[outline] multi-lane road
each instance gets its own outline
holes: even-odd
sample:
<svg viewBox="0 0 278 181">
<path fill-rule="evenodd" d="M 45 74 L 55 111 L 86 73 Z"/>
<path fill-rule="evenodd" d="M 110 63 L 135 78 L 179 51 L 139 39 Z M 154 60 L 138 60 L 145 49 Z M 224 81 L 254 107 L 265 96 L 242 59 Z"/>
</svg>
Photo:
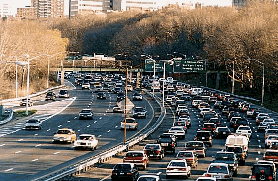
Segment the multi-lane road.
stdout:
<svg viewBox="0 0 278 181">
<path fill-rule="evenodd" d="M 176 149 L 176 153 L 172 155 L 168 153 L 163 160 L 152 160 L 146 170 L 140 171 L 140 175 L 153 173 L 155 174 L 160 173 L 162 180 L 180 180 L 180 178 L 176 178 L 166 179 L 165 173 L 167 165 L 171 159 L 175 159 L 175 155 L 179 150 L 183 150 L 185 142 L 193 140 L 197 130 L 202 128 L 202 119 L 197 109 L 190 107 L 191 104 L 188 100 L 189 109 L 191 116 L 192 123 L 192 127 L 188 131 L 184 140 L 179 140 L 178 145 Z M 251 168 L 255 162 L 263 157 L 264 149 L 264 134 L 257 132 L 257 129 L 255 125 L 255 120 L 248 119 L 253 132 L 249 145 L 248 155 L 245 166 L 239 166 L 237 176 L 232 179 L 235 181 L 244 181 L 248 180 L 251 173 Z M 122 154 L 117 156 L 103 164 L 97 166 L 84 173 L 63 179 L 66 180 L 87 181 L 108 180 L 106 181 L 112 180 L 110 176 L 112 171 L 113 166 L 117 163 L 122 162 L 124 156 L 127 152 L 123 152 Z M 213 157 L 217 151 L 225 150 L 225 139 L 213 139 L 213 146 L 207 148 L 207 154 L 205 158 L 199 158 L 199 163 L 197 168 L 192 168 L 192 172 L 191 177 L 186 180 L 195 181 L 199 177 L 203 175 L 209 165 L 213 161 Z M 145 144 L 151 142 L 155 142 L 159 135 L 163 133 L 168 131 L 172 124 L 175 116 L 169 106 L 167 108 L 167 114 L 164 121 L 157 131 L 156 131 L 151 135 L 143 142 L 142 142 L 131 149 L 135 150 L 142 150 Z M 269 112 L 268 110 L 262 109 L 261 111 L 265 112 Z M 246 116 L 243 112 L 242 115 Z"/>
<path fill-rule="evenodd" d="M 37 100 L 34 106 L 29 109 L 37 109 L 36 117 L 43 121 L 41 130 L 24 130 L 25 120 L 19 119 L 15 119 L 9 123 L 0 127 L 0 180 L 31 180 L 48 173 L 61 168 L 66 165 L 72 164 L 79 160 L 92 156 L 122 142 L 124 133 L 120 128 L 120 121 L 124 119 L 123 114 L 112 112 L 112 108 L 116 105 L 116 94 L 108 94 L 107 100 L 100 100 L 92 95 L 92 91 L 86 90 L 81 90 L 78 86 L 76 89 L 72 87 L 67 87 L 70 91 L 71 98 L 65 99 L 58 99 L 55 101 L 44 101 L 43 97 L 39 100 Z M 72 128 L 78 135 L 84 133 L 95 134 L 99 141 L 98 149 L 94 151 L 78 150 L 74 150 L 73 144 L 56 144 L 52 143 L 52 137 L 58 128 Z M 137 106 L 145 107 L 148 111 L 147 118 L 138 120 L 139 124 L 137 131 L 127 131 L 127 139 L 150 123 L 155 121 L 158 108 L 152 106 L 147 98 L 142 101 L 138 101 L 132 102 Z M 90 107 L 94 113 L 94 120 L 78 120 L 78 113 L 84 108 Z"/>
</svg>

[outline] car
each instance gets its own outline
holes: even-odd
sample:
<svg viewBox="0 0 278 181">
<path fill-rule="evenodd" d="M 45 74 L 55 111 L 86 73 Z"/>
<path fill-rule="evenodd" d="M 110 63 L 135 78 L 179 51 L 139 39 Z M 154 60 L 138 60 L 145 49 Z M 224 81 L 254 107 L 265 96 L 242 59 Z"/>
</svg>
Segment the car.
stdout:
<svg viewBox="0 0 278 181">
<path fill-rule="evenodd" d="M 195 141 L 200 141 L 204 142 L 204 143 L 209 145 L 211 148 L 212 144 L 212 139 L 213 141 L 212 136 L 212 135 L 211 131 L 197 131 L 197 132 L 194 138 Z"/>
<path fill-rule="evenodd" d="M 215 118 L 211 118 L 208 122 L 209 123 L 214 123 L 216 126 L 217 127 L 221 126 L 222 123 L 220 118 L 218 117 L 213 117 Z"/>
<path fill-rule="evenodd" d="M 76 140 L 76 134 L 72 129 L 66 128 L 61 128 L 63 129 L 58 129 L 58 131 L 54 134 L 53 138 L 53 142 L 55 143 L 59 142 L 63 142 L 74 143 Z"/>
<path fill-rule="evenodd" d="M 260 122 L 258 126 L 257 130 L 261 132 L 266 131 L 264 130 L 268 128 L 270 124 L 275 124 L 275 123 L 274 119 L 266 118 L 267 119 L 262 119 L 264 120 Z"/>
<path fill-rule="evenodd" d="M 212 177 L 198 177 L 196 181 L 216 181 L 216 178 Z"/>
<path fill-rule="evenodd" d="M 132 92 L 133 90 L 133 89 L 132 85 L 128 85 L 126 86 L 127 90 L 128 91 Z"/>
<path fill-rule="evenodd" d="M 226 163 L 228 166 L 230 173 L 234 176 L 236 176 L 238 171 L 238 162 L 236 156 L 237 155 L 233 152 L 219 151 L 218 151 L 214 157 L 213 163 Z"/>
<path fill-rule="evenodd" d="M 263 156 L 263 160 L 272 161 L 277 165 L 278 163 L 278 150 L 271 149 L 267 149 L 264 154 Z"/>
<path fill-rule="evenodd" d="M 39 120 L 35 119 L 30 119 L 26 121 L 25 127 L 26 131 L 28 129 L 40 129 L 38 130 L 42 129 L 41 122 Z"/>
<path fill-rule="evenodd" d="M 48 91 L 46 94 L 45 99 L 46 101 L 50 100 L 54 100 L 53 101 L 56 99 L 56 95 L 55 92 L 51 91 Z"/>
<path fill-rule="evenodd" d="M 278 129 L 266 129 L 265 132 L 265 139 L 270 135 L 278 135 Z"/>
<path fill-rule="evenodd" d="M 139 176 L 139 172 L 137 167 L 136 167 L 134 163 L 117 163 L 113 168 L 111 176 L 111 180 L 113 181 L 122 180 L 128 180 L 135 181 L 137 180 Z"/>
<path fill-rule="evenodd" d="M 117 105 L 113 107 L 113 112 L 116 113 L 124 113 L 124 110 L 120 107 Z"/>
<path fill-rule="evenodd" d="M 269 118 L 269 114 L 267 113 L 259 113 L 256 118 L 256 125 L 257 127 L 260 123 L 261 122 L 265 119 Z"/>
<path fill-rule="evenodd" d="M 107 97 L 105 93 L 106 92 L 98 92 L 97 95 L 97 99 L 106 99 Z"/>
<path fill-rule="evenodd" d="M 94 150 L 96 149 L 98 145 L 98 141 L 95 136 L 96 135 L 88 134 L 81 134 L 81 136 L 80 134 L 74 144 L 74 148 L 77 149 L 89 149 Z"/>
<path fill-rule="evenodd" d="M 82 90 L 85 89 L 91 90 L 90 89 L 90 83 L 89 82 L 86 82 L 82 83 Z"/>
<path fill-rule="evenodd" d="M 213 135 L 216 129 L 216 124 L 212 123 L 203 123 L 203 130 L 208 131 L 210 131 L 212 134 Z"/>
<path fill-rule="evenodd" d="M 182 160 L 171 160 L 168 164 L 166 170 L 166 178 L 169 178 L 171 176 L 182 176 L 188 178 L 190 177 L 191 173 L 191 167 L 187 165 L 187 163 L 185 159 L 180 159 Z"/>
<path fill-rule="evenodd" d="M 121 125 L 120 126 L 123 131 L 126 127 L 127 130 L 131 129 L 133 130 L 137 130 L 138 128 L 138 124 L 134 118 L 127 118 L 121 121 Z"/>
<path fill-rule="evenodd" d="M 165 153 L 169 151 L 169 152 L 173 154 L 175 153 L 176 142 L 177 141 L 170 136 L 171 135 L 162 134 L 162 136 L 161 134 L 157 140 L 157 143 L 159 143 L 163 149 Z"/>
<path fill-rule="evenodd" d="M 58 97 L 61 98 L 69 98 L 70 96 L 68 90 L 64 89 L 61 89 L 59 92 Z"/>
<path fill-rule="evenodd" d="M 134 107 L 133 110 L 133 117 L 136 118 L 146 118 L 147 114 L 147 112 L 145 108 L 141 107 Z"/>
<path fill-rule="evenodd" d="M 168 133 L 173 133 L 176 137 L 180 139 L 184 139 L 185 137 L 185 133 L 184 126 L 173 126 L 175 127 L 171 127 L 168 131 Z"/>
<path fill-rule="evenodd" d="M 118 93 L 123 91 L 121 87 L 115 87 L 112 92 L 115 94 L 119 94 Z"/>
<path fill-rule="evenodd" d="M 202 175 L 206 177 L 211 177 L 216 178 L 217 181 L 219 180 L 224 181 L 231 181 L 233 180 L 231 172 L 230 173 L 228 164 L 222 163 L 211 163 L 208 168 L 206 172 Z"/>
<path fill-rule="evenodd" d="M 176 159 L 184 159 L 186 160 L 188 165 L 194 168 L 196 168 L 198 164 L 198 159 L 196 155 L 195 155 L 193 151 L 179 151 L 176 156 Z"/>
<path fill-rule="evenodd" d="M 227 138 L 228 136 L 228 135 L 232 134 L 231 130 L 226 126 L 224 127 L 217 127 L 214 133 L 214 137 L 217 138 Z"/>
<path fill-rule="evenodd" d="M 213 118 L 217 118 L 217 116 L 218 118 L 217 113 L 213 112 L 206 112 L 205 114 L 204 112 L 203 119 L 203 123 L 209 122 L 209 120 Z"/>
<path fill-rule="evenodd" d="M 173 127 L 178 126 L 183 126 L 183 128 L 186 134 L 187 132 L 187 121 L 176 121 L 173 123 Z"/>
<path fill-rule="evenodd" d="M 276 172 L 277 171 L 276 166 L 273 161 L 259 160 L 258 159 L 257 164 L 267 164 L 272 166 L 274 171 Z"/>
<path fill-rule="evenodd" d="M 21 100 L 19 104 L 21 105 L 19 106 L 26 106 L 27 102 L 27 98 L 25 98 Z M 28 105 L 29 107 L 33 106 L 33 101 L 30 99 L 28 99 Z"/>
<path fill-rule="evenodd" d="M 149 175 L 141 175 L 138 179 L 137 181 L 161 181 L 161 179 L 159 175 L 147 174 Z"/>
<path fill-rule="evenodd" d="M 197 155 L 199 158 L 200 156 L 204 158 L 206 155 L 206 149 L 205 144 L 201 141 L 189 141 L 185 143 L 185 150 L 188 151 L 193 151 L 195 155 Z"/>
<path fill-rule="evenodd" d="M 232 128 L 233 126 L 234 130 L 237 130 L 238 127 L 242 125 L 243 126 L 248 126 L 249 124 L 248 120 L 244 118 L 240 118 L 242 119 L 237 119 L 233 125 Z"/>
<path fill-rule="evenodd" d="M 179 110 L 182 109 L 187 109 L 189 107 L 187 105 L 183 104 L 179 104 L 176 109 L 176 115 L 178 115 Z"/>
<path fill-rule="evenodd" d="M 146 169 L 147 165 L 148 167 L 149 161 L 149 157 L 143 152 L 145 151 L 128 151 L 123 159 L 123 162 L 126 163 L 133 163 L 138 167 L 142 167 L 142 169 Z"/>
<path fill-rule="evenodd" d="M 119 102 L 125 99 L 125 93 L 123 92 L 119 92 L 117 95 L 117 102 Z"/>
<path fill-rule="evenodd" d="M 188 110 L 189 109 L 179 109 L 178 113 L 176 114 L 179 116 L 183 115 L 190 116 L 190 114 Z"/>
<path fill-rule="evenodd" d="M 84 119 L 93 119 L 93 113 L 91 109 L 83 109 L 79 114 L 79 120 Z"/>
<path fill-rule="evenodd" d="M 146 144 L 143 149 L 144 153 L 147 154 L 148 157 L 151 158 L 157 158 L 161 159 L 164 158 L 164 151 L 160 144 Z"/>
<path fill-rule="evenodd" d="M 272 141 L 270 144 L 269 149 L 271 149 L 278 150 L 278 140 L 274 140 L 276 141 Z"/>
<path fill-rule="evenodd" d="M 238 127 L 236 131 L 236 134 L 240 135 L 244 135 L 248 137 L 249 138 L 251 138 L 252 134 L 252 131 L 250 127 L 248 126 L 242 126 L 242 125 Z"/>
<path fill-rule="evenodd" d="M 141 94 L 136 92 L 136 94 L 135 92 L 132 96 L 132 100 L 135 101 L 142 101 L 143 97 Z"/>
<path fill-rule="evenodd" d="M 247 157 L 247 152 L 245 152 L 242 146 L 238 146 L 234 145 L 235 146 L 227 146 L 226 149 L 227 152 L 234 152 L 236 155 L 239 165 L 245 165 L 245 161 Z"/>
<path fill-rule="evenodd" d="M 276 179 L 276 172 L 274 168 L 271 164 L 254 164 L 251 170 L 252 170 L 252 173 L 250 177 L 249 178 L 250 181 L 275 181 Z"/>
</svg>

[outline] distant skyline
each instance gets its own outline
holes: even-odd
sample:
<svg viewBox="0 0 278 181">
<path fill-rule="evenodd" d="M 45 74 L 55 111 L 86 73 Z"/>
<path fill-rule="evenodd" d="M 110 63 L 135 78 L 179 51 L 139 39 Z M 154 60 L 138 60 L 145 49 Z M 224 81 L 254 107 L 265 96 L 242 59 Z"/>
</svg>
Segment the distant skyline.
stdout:
<svg viewBox="0 0 278 181">
<path fill-rule="evenodd" d="M 185 2 L 190 2 L 195 3 L 197 2 L 202 3 L 205 5 L 213 5 L 224 6 L 231 5 L 232 0 L 158 0 L 159 4 L 160 5 L 164 5 L 168 3 L 173 3 L 180 2 L 178 3 Z M 17 8 L 21 8 L 26 6 L 30 6 L 31 4 L 31 0 L 0 0 L 1 4 L 4 3 L 9 3 L 12 8 L 12 14 L 15 15 L 17 11 Z M 67 15 L 68 8 L 65 8 L 65 12 Z M 65 4 L 68 4 L 69 0 L 65 0 Z"/>
</svg>

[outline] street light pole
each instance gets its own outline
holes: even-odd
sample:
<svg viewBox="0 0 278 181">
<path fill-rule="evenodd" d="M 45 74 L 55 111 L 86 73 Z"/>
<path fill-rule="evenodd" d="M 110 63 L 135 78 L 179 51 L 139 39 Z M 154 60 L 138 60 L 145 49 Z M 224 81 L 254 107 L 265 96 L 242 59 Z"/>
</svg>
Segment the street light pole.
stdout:
<svg viewBox="0 0 278 181">
<path fill-rule="evenodd" d="M 164 89 L 165 83 L 165 60 L 163 63 L 163 91 L 162 89 L 163 93 L 163 97 L 162 104 L 163 102 L 163 107 L 165 107 L 164 103 L 165 99 L 165 89 L 164 91 L 165 87 Z"/>
<path fill-rule="evenodd" d="M 124 127 L 124 146 L 126 143 L 126 127 L 127 113 L 127 80 L 128 72 L 128 68 L 126 68 L 126 74 L 125 89 L 125 104 L 124 109 L 125 117 L 125 121 L 124 124 L 125 122 Z"/>
<path fill-rule="evenodd" d="M 154 68 L 153 80 L 152 84 L 153 90 L 153 98 L 154 96 L 154 85 L 155 81 L 154 83 L 155 79 L 155 71 L 156 67 L 155 69 L 155 63 L 156 63 L 154 59 L 153 61 L 154 65 L 154 66 L 153 70 Z"/>
<path fill-rule="evenodd" d="M 49 65 L 49 61 L 50 57 L 48 57 L 48 66 L 47 79 L 47 90 L 49 87 L 49 76 L 50 72 L 49 68 L 50 66 Z"/>
<path fill-rule="evenodd" d="M 234 60 L 233 63 L 233 73 L 232 77 L 233 75 L 232 86 L 232 94 L 234 94 L 235 78 L 235 74 L 234 65 Z"/>
<path fill-rule="evenodd" d="M 263 76 L 262 89 L 262 99 L 261 106 L 263 106 L 264 98 L 264 88 L 265 84 L 264 71 L 265 71 L 264 68 L 265 67 L 264 63 L 262 63 L 263 67 Z"/>
<path fill-rule="evenodd" d="M 30 61 L 28 58 L 28 65 L 27 70 L 28 68 L 27 73 L 27 91 L 26 95 L 27 93 L 26 98 L 26 114 L 28 117 L 28 102 L 29 100 L 28 101 L 29 95 L 29 81 L 30 77 L 29 79 L 30 75 L 30 69 L 29 71 L 30 67 L 30 64 L 29 66 Z"/>
<path fill-rule="evenodd" d="M 18 98 L 18 78 L 17 74 L 18 70 L 17 63 L 16 64 L 16 98 Z"/>
</svg>

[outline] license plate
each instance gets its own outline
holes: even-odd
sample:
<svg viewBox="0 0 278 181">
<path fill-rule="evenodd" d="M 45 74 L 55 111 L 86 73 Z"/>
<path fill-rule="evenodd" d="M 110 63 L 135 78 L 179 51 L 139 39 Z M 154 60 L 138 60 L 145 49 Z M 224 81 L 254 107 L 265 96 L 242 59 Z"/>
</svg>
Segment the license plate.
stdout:
<svg viewBox="0 0 278 181">
<path fill-rule="evenodd" d="M 153 156 L 153 154 L 150 154 L 150 156 Z"/>
<path fill-rule="evenodd" d="M 168 143 L 161 143 L 161 146 L 168 146 Z"/>
<path fill-rule="evenodd" d="M 124 175 L 125 174 L 121 172 L 120 175 Z"/>
<path fill-rule="evenodd" d="M 202 137 L 202 139 L 205 139 L 205 137 Z"/>
<path fill-rule="evenodd" d="M 223 132 L 223 134 L 226 134 L 226 132 Z"/>
</svg>

